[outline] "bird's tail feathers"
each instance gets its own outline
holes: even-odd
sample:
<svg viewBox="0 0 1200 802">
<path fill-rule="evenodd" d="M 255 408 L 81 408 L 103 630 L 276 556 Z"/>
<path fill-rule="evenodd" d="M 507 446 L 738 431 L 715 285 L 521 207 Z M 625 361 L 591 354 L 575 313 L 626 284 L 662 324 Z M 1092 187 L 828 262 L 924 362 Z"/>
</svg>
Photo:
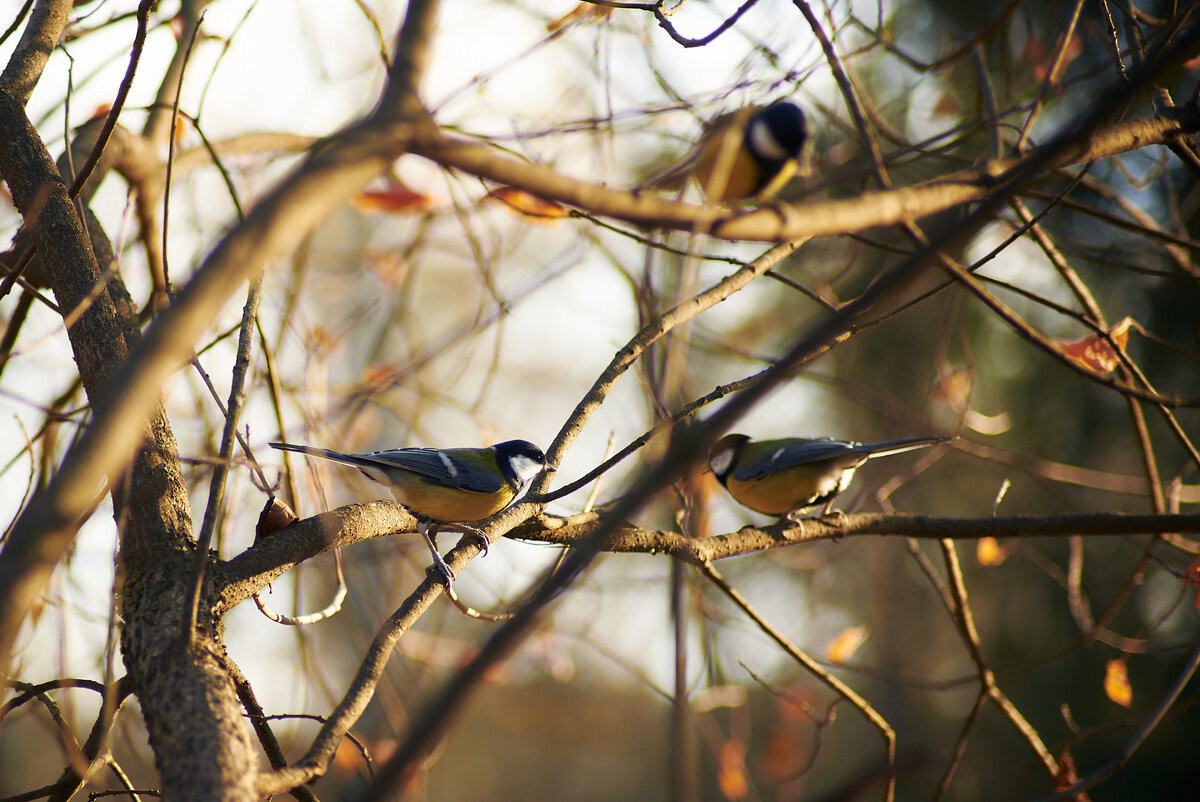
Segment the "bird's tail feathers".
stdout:
<svg viewBox="0 0 1200 802">
<path fill-rule="evenodd" d="M 885 441 L 859 446 L 858 451 L 867 452 L 868 458 L 892 455 L 947 442 L 953 439 L 949 437 L 921 437 L 919 438 L 909 438 Z"/>
<path fill-rule="evenodd" d="M 268 444 L 273 448 L 280 450 L 301 453 L 330 460 L 344 464 L 359 467 L 375 465 L 374 461 L 360 456 L 314 447 L 277 442 Z"/>
</svg>

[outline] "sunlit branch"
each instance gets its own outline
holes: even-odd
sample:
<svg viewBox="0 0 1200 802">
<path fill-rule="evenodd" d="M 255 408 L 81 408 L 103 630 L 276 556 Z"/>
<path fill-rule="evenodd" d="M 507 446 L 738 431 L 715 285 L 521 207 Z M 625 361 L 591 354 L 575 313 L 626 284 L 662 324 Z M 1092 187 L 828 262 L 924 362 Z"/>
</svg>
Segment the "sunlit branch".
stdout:
<svg viewBox="0 0 1200 802">
<path fill-rule="evenodd" d="M 1177 109 L 1171 117 L 1157 117 L 1120 123 L 1098 130 L 1064 148 L 1062 142 L 1050 143 L 1020 159 L 995 159 L 974 170 L 953 173 L 920 185 L 862 194 L 855 198 L 806 204 L 769 204 L 754 210 L 740 211 L 718 206 L 698 206 L 569 178 L 552 167 L 519 161 L 491 147 L 437 132 L 422 131 L 412 145 L 413 151 L 443 164 L 596 214 L 643 225 L 686 231 L 700 228 L 721 239 L 757 241 L 779 241 L 839 235 L 905 223 L 982 198 L 1005 177 L 1025 172 L 1034 164 L 1039 171 L 1101 159 L 1156 144 L 1163 144 L 1200 129 L 1200 110 Z"/>
<path fill-rule="evenodd" d="M 1029 515 L 971 518 L 948 518 L 925 515 L 892 515 L 850 512 L 833 518 L 803 518 L 794 522 L 778 521 L 767 526 L 752 526 L 702 539 L 687 538 L 677 532 L 647 529 L 628 523 L 614 526 L 602 549 L 616 553 L 666 554 L 693 564 L 697 564 L 800 544 L 870 535 L 975 541 L 981 538 L 1044 538 L 1078 534 L 1085 537 L 1121 536 L 1170 533 L 1200 534 L 1200 515 L 1094 513 L 1065 515 Z M 294 565 L 337 547 L 394 534 L 416 534 L 416 520 L 402 507 L 388 500 L 350 505 L 300 520 L 222 565 L 215 571 L 224 610 L 248 598 Z M 568 516 L 538 515 L 508 530 L 508 536 L 523 541 L 559 545 L 576 545 L 590 536 L 608 516 L 602 510 Z M 457 569 L 467 561 L 455 561 L 450 566 Z"/>
<path fill-rule="evenodd" d="M 896 777 L 896 733 L 890 723 L 868 702 L 854 690 L 818 664 L 810 657 L 788 640 L 758 613 L 744 596 L 729 584 L 724 579 L 708 562 L 700 564 L 701 572 L 715 585 L 765 633 L 794 660 L 819 681 L 859 710 L 879 732 L 884 741 L 888 772 L 888 778 L 884 799 L 889 801 L 894 798 Z"/>
<path fill-rule="evenodd" d="M 1052 779 L 1057 775 L 1059 768 L 1057 760 L 1050 753 L 1039 734 L 998 686 L 994 672 L 988 664 L 983 649 L 979 633 L 976 626 L 955 544 L 951 540 L 941 539 L 940 543 L 947 570 L 948 584 L 954 600 L 956 621 L 962 638 L 975 665 L 983 691 L 1009 721 L 1036 754 Z"/>
</svg>

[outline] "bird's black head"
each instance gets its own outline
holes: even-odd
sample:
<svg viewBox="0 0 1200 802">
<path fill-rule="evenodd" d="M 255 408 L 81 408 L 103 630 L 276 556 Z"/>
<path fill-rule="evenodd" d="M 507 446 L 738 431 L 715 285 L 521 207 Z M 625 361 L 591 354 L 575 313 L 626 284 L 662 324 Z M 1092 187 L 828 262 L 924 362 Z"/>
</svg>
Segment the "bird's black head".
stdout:
<svg viewBox="0 0 1200 802">
<path fill-rule="evenodd" d="M 540 448 L 531 442 L 523 440 L 510 440 L 492 446 L 498 464 L 507 481 L 519 492 L 546 468 L 546 457 Z"/>
<path fill-rule="evenodd" d="M 709 452 L 709 464 L 715 477 L 723 484 L 736 466 L 742 451 L 752 438 L 744 434 L 733 433 L 725 436 L 718 441 Z"/>
<path fill-rule="evenodd" d="M 765 163 L 781 163 L 791 159 L 800 159 L 807 139 L 807 125 L 804 113 L 798 106 L 789 101 L 780 101 L 769 106 L 757 113 L 750 123 L 747 134 L 751 153 Z"/>
</svg>

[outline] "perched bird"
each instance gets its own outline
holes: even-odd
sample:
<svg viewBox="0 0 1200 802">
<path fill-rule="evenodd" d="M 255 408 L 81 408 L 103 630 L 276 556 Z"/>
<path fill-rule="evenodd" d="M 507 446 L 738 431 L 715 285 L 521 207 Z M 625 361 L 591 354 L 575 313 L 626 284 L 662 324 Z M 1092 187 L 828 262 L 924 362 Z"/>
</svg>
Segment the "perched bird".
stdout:
<svg viewBox="0 0 1200 802">
<path fill-rule="evenodd" d="M 748 199 L 765 200 L 780 190 L 795 174 L 803 157 L 807 138 L 807 124 L 803 111 L 790 101 L 780 101 L 765 107 L 751 106 L 720 116 L 709 124 L 693 151 L 679 163 L 647 185 L 661 187 L 681 186 L 688 176 L 694 176 L 707 201 L 723 203 Z"/>
<path fill-rule="evenodd" d="M 511 440 L 484 448 L 459 448 L 449 449 L 415 448 L 392 449 L 361 454 L 348 454 L 325 449 L 284 443 L 270 443 L 271 447 L 331 460 L 358 468 L 368 477 L 386 486 L 397 501 L 405 506 L 425 524 L 420 530 L 430 546 L 439 569 L 452 582 L 453 573 L 441 558 L 427 532 L 429 523 L 469 522 L 483 519 L 503 509 L 513 502 L 546 467 L 546 457 L 535 444 L 523 440 Z"/>
<path fill-rule="evenodd" d="M 728 434 L 715 444 L 709 455 L 709 464 L 717 479 L 739 503 L 753 510 L 769 515 L 784 515 L 825 503 L 824 515 L 830 513 L 833 499 L 848 487 L 856 470 L 869 459 L 927 447 L 951 439 L 940 437 L 911 438 L 865 444 L 828 438 L 790 438 L 756 441 L 743 434 Z"/>
</svg>

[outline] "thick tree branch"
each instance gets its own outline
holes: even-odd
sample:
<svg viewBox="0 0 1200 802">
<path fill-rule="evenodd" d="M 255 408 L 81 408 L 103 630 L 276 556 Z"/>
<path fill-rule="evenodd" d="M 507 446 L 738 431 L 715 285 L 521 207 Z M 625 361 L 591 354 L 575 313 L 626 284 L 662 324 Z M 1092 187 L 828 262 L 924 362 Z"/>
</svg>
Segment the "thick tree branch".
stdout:
<svg viewBox="0 0 1200 802">
<path fill-rule="evenodd" d="M 771 204 L 747 212 L 716 206 L 699 206 L 573 179 L 552 167 L 519 161 L 501 153 L 497 149 L 437 132 L 423 132 L 413 144 L 413 151 L 443 164 L 599 215 L 647 226 L 687 231 L 699 228 L 725 240 L 782 241 L 849 234 L 914 221 L 982 198 L 1006 176 L 1028 173 L 1028 165 L 1037 164 L 1039 172 L 1084 163 L 1157 144 L 1166 144 L 1200 129 L 1200 110 L 1180 107 L 1169 117 L 1156 117 L 1115 124 L 1075 140 L 1065 148 L 1061 142 L 1048 144 L 1019 159 L 993 159 L 974 170 L 958 172 L 916 186 L 861 194 L 857 197 L 809 204 Z"/>
<path fill-rule="evenodd" d="M 143 131 L 143 136 L 157 147 L 166 146 L 171 126 L 173 102 L 188 56 L 187 43 L 193 41 L 197 34 L 201 19 L 201 12 L 212 0 L 181 0 L 177 18 L 181 26 L 177 40 L 180 44 L 174 51 L 171 62 L 163 74 L 154 103 L 151 107 Z"/>
<path fill-rule="evenodd" d="M 176 797 L 211 798 L 248 791 L 253 782 L 253 756 L 232 685 L 218 663 L 205 657 L 221 650 L 216 623 L 207 614 L 203 621 L 204 637 L 190 652 L 176 648 L 186 572 L 178 571 L 182 556 L 192 552 L 189 500 L 178 463 L 174 438 L 155 391 L 146 394 L 140 418 L 129 422 L 130 436 L 118 446 L 125 454 L 144 441 L 128 474 L 119 460 L 106 466 L 121 536 L 123 658 L 141 694 L 142 709 L 167 791 Z M 112 262 L 111 249 L 97 222 L 89 226 L 92 240 L 102 244 L 103 251 L 94 255 L 63 180 L 23 114 L 0 93 L 0 124 L 11 132 L 0 145 L 0 162 L 18 207 L 31 223 L 34 240 L 50 269 L 49 279 L 61 306 L 75 321 L 67 328 L 82 380 L 98 420 L 121 409 L 125 400 L 114 377 L 139 336 L 135 312 L 116 274 L 101 276 L 98 254 L 107 269 Z M 35 516 L 30 526 L 14 531 L 0 555 L 0 589 L 5 595 L 0 630 L 5 658 L 24 608 L 39 591 L 101 485 L 66 487 L 66 505 L 76 505 L 69 528 L 42 527 Z"/>
<path fill-rule="evenodd" d="M 1200 534 L 1200 515 L 1098 513 L 1066 515 L 1026 515 L 978 518 L 945 518 L 933 516 L 854 513 L 828 518 L 803 518 L 795 522 L 779 521 L 766 526 L 752 526 L 702 539 L 688 538 L 677 532 L 641 528 L 629 523 L 611 525 L 601 550 L 616 553 L 665 554 L 696 565 L 787 546 L 870 535 L 926 539 L 975 540 L 985 537 L 1004 538 L 1059 537 L 1074 535 L 1095 537 L 1169 533 Z M 383 500 L 349 505 L 296 522 L 214 569 L 222 613 L 252 596 L 295 565 L 332 549 L 384 536 L 416 533 L 416 519 L 397 503 Z M 508 530 L 508 537 L 526 542 L 573 546 L 588 540 L 609 516 L 596 511 L 563 517 L 541 513 Z"/>
<path fill-rule="evenodd" d="M 252 597 L 296 564 L 338 547 L 393 534 L 416 534 L 417 519 L 402 506 L 390 501 L 377 501 L 364 504 L 353 504 L 300 520 L 267 538 L 230 560 L 213 568 L 217 599 L 217 615 L 222 615 L 234 606 Z"/>
<path fill-rule="evenodd" d="M 22 110 L 4 91 L 0 91 L 0 171 L 7 181 L 18 209 L 25 215 L 40 252 L 52 268 L 50 278 L 61 309 L 78 317 L 68 330 L 84 387 L 98 415 L 121 405 L 121 396 L 104 391 L 128 352 L 129 342 L 137 336 L 135 313 L 121 283 L 113 276 L 104 279 L 88 234 L 102 247 L 105 267 L 111 262 L 111 248 L 95 220 L 85 233 L 64 181 Z M 174 457 L 175 441 L 159 407 L 156 393 L 146 399 L 144 411 L 120 449 L 126 461 L 149 430 L 152 446 L 139 451 L 139 463 L 127 490 L 119 479 L 125 462 L 112 463 L 90 486 L 73 486 L 64 496 L 77 524 L 95 502 L 97 488 L 113 480 L 115 509 L 119 520 L 125 521 L 124 558 L 136 558 L 143 549 L 162 547 L 169 540 L 178 548 L 191 533 L 186 491 Z M 12 534 L 0 555 L 0 659 L 5 659 L 22 612 L 46 581 L 59 555 L 69 544 L 74 534 L 36 525 Z M 94 292 L 107 283 L 107 291 Z"/>
<path fill-rule="evenodd" d="M 874 535 L 926 539 L 975 540 L 984 537 L 1006 538 L 1057 537 L 1070 535 L 1101 536 L 1200 532 L 1200 515 L 1129 515 L 1117 513 L 1066 515 L 1027 515 L 981 518 L 942 518 L 933 516 L 856 513 L 826 518 L 803 518 L 796 522 L 778 521 L 765 527 L 747 526 L 739 530 L 702 539 L 687 538 L 676 532 L 643 529 L 631 526 L 616 527 L 603 546 L 607 552 L 665 553 L 695 565 L 790 545 L 866 535 Z M 589 536 L 599 525 L 604 514 L 592 512 L 561 518 L 541 516 L 510 532 L 512 538 L 571 546 Z"/>
<path fill-rule="evenodd" d="M 0 623 L 0 652 L 6 652 L 27 604 L 45 582 L 50 569 L 69 545 L 98 488 L 105 485 L 107 476 L 121 472 L 166 379 L 185 361 L 195 342 L 250 271 L 287 252 L 328 211 L 388 165 L 395 154 L 395 138 L 361 126 L 336 137 L 249 213 L 246 222 L 227 235 L 200 267 L 192 281 L 180 293 L 169 311 L 158 317 L 128 362 L 121 365 L 97 407 L 95 421 L 68 455 L 52 483 L 29 503 L 14 529 L 8 547 L 35 539 L 44 543 L 42 570 L 11 578 L 0 572 L 0 589 L 8 594 Z M 69 206 L 64 187 L 61 202 Z"/>
<path fill-rule="evenodd" d="M 18 104 L 24 107 L 28 101 L 50 55 L 57 46 L 68 21 L 73 4 L 70 0 L 39 0 L 30 14 L 23 34 L 16 46 L 7 66 L 0 75 L 0 87 L 7 91 Z"/>
</svg>

